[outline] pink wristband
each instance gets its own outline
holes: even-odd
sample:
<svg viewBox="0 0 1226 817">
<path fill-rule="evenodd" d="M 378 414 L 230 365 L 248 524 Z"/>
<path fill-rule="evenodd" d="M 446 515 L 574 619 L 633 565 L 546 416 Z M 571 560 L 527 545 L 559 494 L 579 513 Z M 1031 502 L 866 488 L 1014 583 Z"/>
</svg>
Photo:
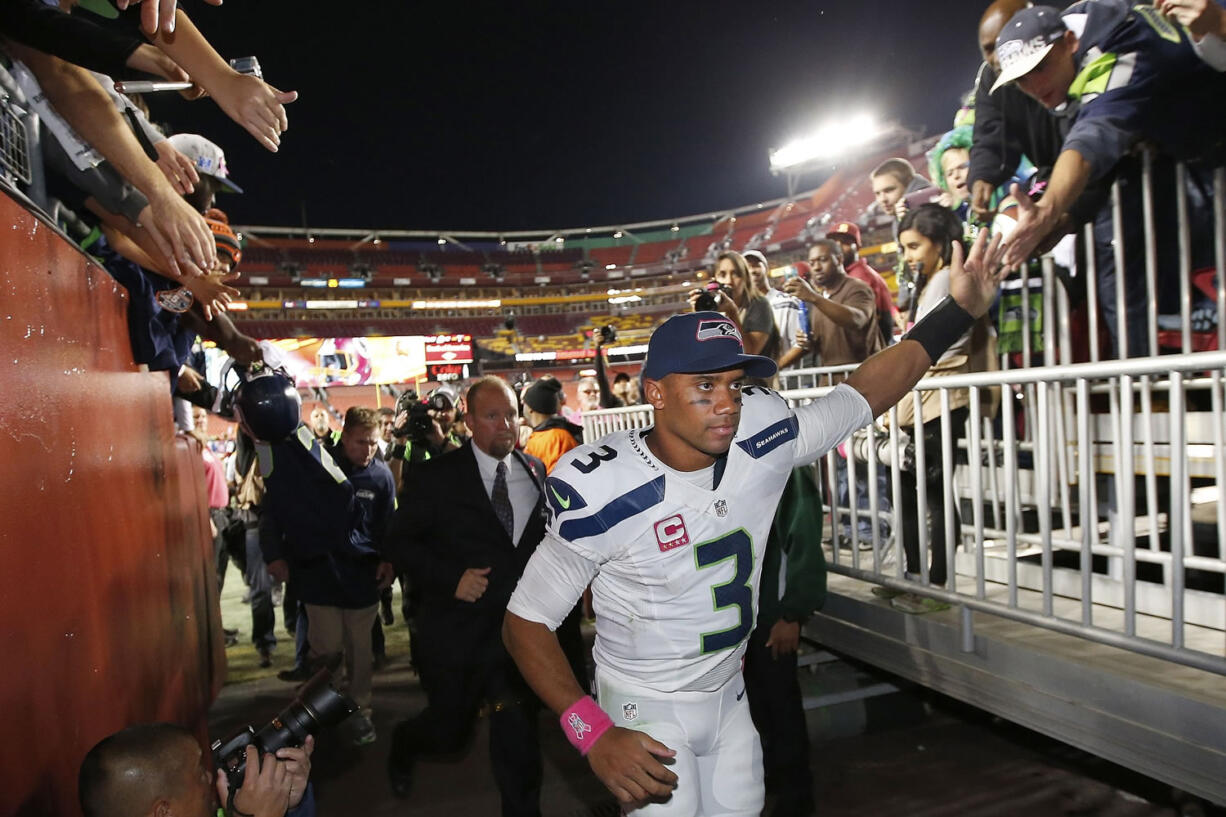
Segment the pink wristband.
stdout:
<svg viewBox="0 0 1226 817">
<path fill-rule="evenodd" d="M 560 721 L 567 738 L 576 749 L 585 756 L 594 744 L 614 723 L 590 696 L 584 695 L 560 715 Z"/>
</svg>

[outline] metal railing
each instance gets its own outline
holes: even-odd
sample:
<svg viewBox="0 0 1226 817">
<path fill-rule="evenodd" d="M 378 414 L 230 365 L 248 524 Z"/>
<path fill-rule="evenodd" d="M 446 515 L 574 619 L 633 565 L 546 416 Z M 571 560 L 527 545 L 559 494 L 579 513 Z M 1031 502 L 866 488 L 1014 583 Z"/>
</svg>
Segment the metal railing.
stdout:
<svg viewBox="0 0 1226 817">
<path fill-rule="evenodd" d="M 939 390 L 946 407 L 951 389 L 969 388 L 971 397 L 966 444 L 956 452 L 945 434 L 941 454 L 945 473 L 958 476 L 944 481 L 947 530 L 953 527 L 955 501 L 969 506 L 968 520 L 947 543 L 948 580 L 943 588 L 928 582 L 929 544 L 925 525 L 919 525 L 919 571 L 907 574 L 900 536 L 879 537 L 877 525 L 862 543 L 853 524 L 846 540 L 835 534 L 858 504 L 854 479 L 848 505 L 827 505 L 830 570 L 899 589 L 920 592 L 952 603 L 1226 675 L 1226 599 L 1220 590 L 1189 588 L 1186 571 L 1220 577 L 1226 574 L 1222 553 L 1200 554 L 1193 548 L 1186 395 L 1195 388 L 1212 392 L 1214 439 L 1190 444 L 1209 446 L 1217 481 L 1226 467 L 1223 442 L 1223 351 L 1182 356 L 1043 367 L 930 378 L 917 383 L 914 399 L 924 390 Z M 1145 446 L 1117 430 L 1131 426 L 1137 377 L 1169 376 L 1170 472 L 1161 479 L 1168 508 L 1162 531 L 1155 513 L 1140 521 L 1129 487 L 1136 464 L 1147 460 Z M 846 446 L 848 469 L 867 472 L 868 504 L 857 516 L 886 520 L 895 532 L 901 529 L 901 471 L 896 407 L 890 410 L 890 431 L 872 430 L 894 444 L 889 462 L 879 461 L 876 446 L 866 446 L 867 458 L 857 462 L 854 446 Z M 1035 443 L 1022 446 L 1012 433 L 1014 408 L 1009 400 L 1003 403 L 1004 434 L 997 438 L 979 410 L 978 393 L 993 386 L 1035 388 L 1038 425 Z M 652 410 L 648 405 L 585 413 L 585 435 L 592 440 L 614 431 L 651 426 Z M 1100 437 L 1089 406 L 1094 395 L 1105 395 L 1113 407 L 1108 435 Z M 783 392 L 792 405 L 801 405 L 828 391 L 828 387 Z M 1076 414 L 1065 423 L 1065 438 L 1057 440 L 1058 416 L 1071 404 Z M 1226 505 L 1216 505 L 1217 542 L 1226 526 Z M 1100 483 L 1119 498 L 1114 507 L 1102 508 Z M 878 469 L 885 469 L 890 487 L 883 497 L 876 491 Z M 825 454 L 826 475 L 833 474 L 838 452 Z M 918 480 L 918 508 L 927 507 L 923 480 Z M 1106 461 L 1127 465 L 1114 473 L 1102 470 Z M 1159 576 L 1138 577 L 1138 565 L 1146 565 Z M 1169 629 L 1165 639 L 1156 638 L 1155 623 Z M 922 446 L 917 449 L 915 468 L 924 469 Z M 1159 481 L 1153 470 L 1144 470 L 1146 480 Z M 959 452 L 976 467 L 957 463 Z M 822 378 L 838 372 L 812 372 Z M 924 433 L 916 421 L 915 439 Z"/>
<path fill-rule="evenodd" d="M 1078 233 L 1081 264 L 1062 269 L 1048 256 L 1011 281 L 1021 331 L 1012 353 L 1000 355 L 1000 370 L 924 379 L 912 392 L 917 420 L 905 430 L 914 441 L 924 439 L 919 400 L 925 391 L 939 392 L 942 438 L 937 463 L 927 462 L 923 445 L 914 445 L 914 465 L 909 466 L 894 407 L 887 419 L 823 458 L 830 570 L 962 606 L 965 638 L 971 638 L 969 610 L 977 610 L 1226 675 L 1226 506 L 1219 489 L 1226 484 L 1226 292 L 1226 171 L 1187 167 L 1146 156 L 1136 159 L 1127 188 L 1114 182 L 1103 218 Z M 901 539 L 903 471 L 911 466 L 918 474 L 939 463 L 943 504 L 947 578 L 942 586 L 929 581 L 929 525 L 917 524 L 918 558 L 909 571 Z M 842 366 L 781 372 L 781 391 L 793 406 L 813 400 L 855 367 Z M 588 437 L 651 424 L 649 406 L 584 414 Z M 959 389 L 970 395 L 965 438 L 952 444 L 950 398 Z M 986 416 L 979 398 L 992 387 L 1003 393 L 997 416 Z M 924 479 L 914 480 L 921 520 L 929 504 Z M 833 476 L 842 468 L 853 474 L 840 501 Z"/>
<path fill-rule="evenodd" d="M 38 115 L 32 111 L 16 81 L 8 71 L 0 65 L 0 179 L 12 189 L 20 189 L 34 204 L 46 209 L 48 204 L 45 187 L 45 178 L 41 152 Z"/>
</svg>

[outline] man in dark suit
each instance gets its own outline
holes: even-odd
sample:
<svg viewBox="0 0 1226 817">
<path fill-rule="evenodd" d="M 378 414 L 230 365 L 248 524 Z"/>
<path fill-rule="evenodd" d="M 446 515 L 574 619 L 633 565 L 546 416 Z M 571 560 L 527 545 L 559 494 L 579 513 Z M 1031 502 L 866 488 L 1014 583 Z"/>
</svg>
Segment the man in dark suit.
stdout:
<svg viewBox="0 0 1226 817">
<path fill-rule="evenodd" d="M 538 703 L 505 652 L 500 633 L 506 605 L 545 528 L 542 488 L 545 471 L 540 461 L 515 450 L 520 418 L 514 393 L 502 379 L 487 376 L 469 389 L 465 420 L 473 438 L 460 449 L 407 470 L 402 500 L 387 540 L 398 567 L 407 570 L 419 598 L 417 661 L 428 702 L 426 709 L 394 728 L 388 772 L 395 794 L 407 797 L 417 756 L 454 753 L 467 743 L 482 701 L 490 706 L 490 758 L 502 798 L 502 815 L 538 815 L 542 770 L 537 729 Z"/>
</svg>

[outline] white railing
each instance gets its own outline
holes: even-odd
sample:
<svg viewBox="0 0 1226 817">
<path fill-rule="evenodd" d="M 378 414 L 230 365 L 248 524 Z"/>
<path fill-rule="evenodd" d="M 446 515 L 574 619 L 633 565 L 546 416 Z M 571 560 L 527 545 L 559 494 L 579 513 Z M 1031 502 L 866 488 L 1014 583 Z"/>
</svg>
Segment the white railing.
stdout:
<svg viewBox="0 0 1226 817">
<path fill-rule="evenodd" d="M 862 542 L 855 524 L 845 540 L 836 534 L 856 506 L 857 516 L 885 520 L 895 532 L 902 526 L 899 498 L 905 457 L 899 456 L 898 431 L 873 430 L 891 456 L 881 462 L 876 445 L 862 446 L 868 457 L 858 461 L 855 446 L 846 446 L 849 468 L 868 474 L 868 507 L 859 509 L 855 480 L 849 480 L 849 504 L 826 508 L 831 570 L 852 576 L 1216 672 L 1226 674 L 1226 600 L 1219 585 L 1226 568 L 1221 552 L 1197 553 L 1193 536 L 1191 458 L 1203 460 L 1220 485 L 1226 466 L 1224 454 L 1223 375 L 1226 352 L 1208 352 L 1177 356 L 1022 369 L 925 379 L 917 385 L 913 400 L 924 390 L 940 390 L 947 408 L 949 390 L 967 388 L 971 393 L 966 443 L 956 452 L 945 433 L 941 454 L 945 479 L 946 530 L 952 528 L 955 500 L 967 511 L 957 537 L 947 539 L 948 578 L 944 587 L 928 583 L 929 544 L 925 525 L 919 525 L 919 571 L 907 575 L 900 536 L 880 537 L 877 524 Z M 1134 411 L 1141 379 L 1160 377 L 1168 399 L 1169 473 L 1157 473 L 1149 445 L 1132 435 L 1133 419 L 1151 425 L 1157 415 L 1151 406 Z M 1003 434 L 997 440 L 979 409 L 978 393 L 993 386 L 1035 391 L 1036 433 L 1027 445 L 1012 434 L 1017 410 L 1010 399 L 1002 403 Z M 589 440 L 620 429 L 649 427 L 653 410 L 647 405 L 585 413 L 585 432 Z M 1188 393 L 1210 391 L 1209 439 L 1189 440 Z M 1132 488 L 1135 474 L 1164 489 L 1145 492 L 1146 502 L 1164 501 L 1166 513 L 1138 515 Z M 792 405 L 800 405 L 829 390 L 825 387 L 782 392 Z M 1091 401 L 1101 394 L 1111 406 L 1106 423 L 1092 423 Z M 1216 505 L 1214 544 L 1226 540 L 1226 504 Z M 1207 588 L 1188 587 L 1186 571 L 1198 571 Z M 878 468 L 889 474 L 884 497 L 876 489 Z M 923 480 L 917 480 L 918 508 L 927 507 Z M 825 456 L 825 474 L 833 474 L 837 452 Z M 922 445 L 917 447 L 915 469 L 924 469 Z M 976 468 L 956 462 L 962 452 Z M 828 378 L 831 370 L 814 370 L 811 375 Z M 913 439 L 922 439 L 922 427 L 916 425 Z M 1101 502 L 1103 492 L 1116 500 Z"/>
<path fill-rule="evenodd" d="M 905 446 L 892 408 L 888 424 L 863 431 L 860 442 L 824 456 L 824 477 L 831 570 L 908 591 L 1026 622 L 1226 675 L 1226 505 L 1220 492 L 1226 481 L 1226 275 L 1226 171 L 1180 166 L 1146 155 L 1128 170 L 1130 185 L 1112 184 L 1106 219 L 1079 232 L 1084 262 L 1059 274 L 1051 256 L 1008 283 L 1020 297 L 1018 351 L 1000 358 L 1001 370 L 921 380 L 912 395 L 917 411 L 922 392 L 939 390 L 944 531 L 954 529 L 955 508 L 962 519 L 944 546 L 948 577 L 940 586 L 929 581 L 929 526 L 917 524 L 918 560 L 909 574 L 901 538 L 903 469 L 926 473 L 924 445 Z M 781 372 L 781 392 L 796 406 L 823 394 L 854 366 Z M 651 424 L 649 406 L 585 414 L 589 437 Z M 950 393 L 967 388 L 970 398 L 965 440 L 951 444 Z M 1004 394 L 997 417 L 983 417 L 979 396 L 995 386 Z M 847 501 L 835 502 L 835 473 L 845 467 L 860 478 L 847 480 Z M 924 478 L 914 480 L 920 518 L 929 505 Z M 1159 305 L 1177 291 L 1177 314 L 1160 315 Z M 920 420 L 907 430 L 911 440 L 924 440 Z M 1120 268 L 1131 285 L 1116 285 Z"/>
</svg>

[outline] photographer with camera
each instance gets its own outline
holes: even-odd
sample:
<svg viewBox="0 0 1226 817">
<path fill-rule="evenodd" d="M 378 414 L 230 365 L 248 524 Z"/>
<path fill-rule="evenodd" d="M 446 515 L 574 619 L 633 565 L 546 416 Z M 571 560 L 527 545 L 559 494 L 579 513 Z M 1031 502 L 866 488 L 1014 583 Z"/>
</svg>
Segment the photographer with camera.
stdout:
<svg viewBox="0 0 1226 817">
<path fill-rule="evenodd" d="M 449 386 L 443 385 L 434 390 L 423 400 L 419 399 L 415 390 L 409 389 L 402 393 L 396 405 L 392 429 L 394 442 L 389 451 L 388 459 L 389 465 L 399 462 L 417 463 L 425 461 L 460 447 L 463 441 L 455 431 L 456 412 L 459 401 L 455 391 Z M 393 468 L 395 474 L 399 469 Z"/>
<path fill-rule="evenodd" d="M 216 814 L 223 803 L 227 817 L 314 817 L 317 810 L 309 778 L 314 739 L 308 735 L 301 746 L 285 746 L 261 757 L 255 745 L 246 746 L 244 756 L 246 763 L 240 785 L 230 798 L 230 782 L 220 769 L 215 777 L 210 771 L 204 751 L 192 733 L 179 725 L 163 723 L 133 725 L 106 737 L 89 750 L 81 764 L 78 779 L 78 795 L 84 817 L 205 817 Z"/>
<path fill-rule="evenodd" d="M 595 378 L 599 391 L 599 408 L 604 409 L 621 407 L 627 404 L 610 386 L 604 356 L 604 347 L 616 341 L 617 337 L 616 328 L 612 325 L 605 325 L 593 331 L 593 339 L 595 346 L 595 364 L 596 374 Z"/>
<path fill-rule="evenodd" d="M 742 254 L 726 250 L 718 255 L 713 275 L 714 281 L 718 286 L 713 288 L 709 283 L 706 290 L 698 289 L 691 291 L 689 301 L 694 311 L 714 311 L 722 313 L 731 320 L 743 338 L 745 353 L 764 356 L 776 361 L 780 352 L 780 337 L 769 301 L 751 290 L 749 268 Z"/>
</svg>

